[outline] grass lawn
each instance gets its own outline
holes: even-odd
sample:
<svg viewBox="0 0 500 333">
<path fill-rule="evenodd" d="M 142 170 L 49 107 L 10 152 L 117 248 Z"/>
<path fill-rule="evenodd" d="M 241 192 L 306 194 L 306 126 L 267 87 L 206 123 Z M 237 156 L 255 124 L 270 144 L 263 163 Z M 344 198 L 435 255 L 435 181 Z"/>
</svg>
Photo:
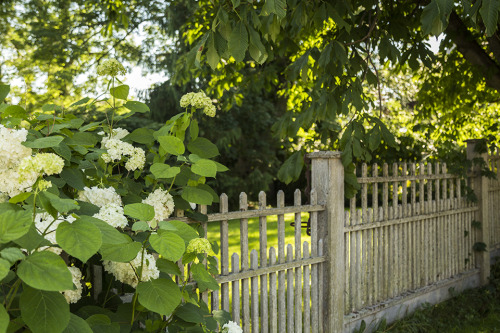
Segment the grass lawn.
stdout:
<svg viewBox="0 0 500 333">
<path fill-rule="evenodd" d="M 230 257 L 234 253 L 241 254 L 240 231 L 240 220 L 230 220 L 228 224 L 229 226 L 229 253 Z M 249 253 L 254 249 L 259 252 L 259 218 L 253 218 L 248 220 L 248 231 Z M 277 216 L 267 216 L 267 241 L 268 249 L 274 247 L 277 254 L 278 249 L 277 220 Z M 286 245 L 288 244 L 295 245 L 294 234 L 294 228 L 289 224 L 294 221 L 294 214 L 285 214 L 285 254 L 286 252 Z M 220 247 L 220 223 L 216 222 L 211 222 L 208 226 L 208 239 L 211 241 L 217 241 Z M 310 237 L 306 233 L 306 229 L 302 227 L 301 238 L 301 243 L 308 241 L 310 250 Z M 301 218 L 304 223 L 309 219 L 309 213 L 302 213 Z M 216 256 L 220 259 L 220 253 Z"/>
<path fill-rule="evenodd" d="M 445 302 L 432 306 L 428 305 L 408 317 L 389 325 L 379 324 L 377 332 L 438 332 L 475 333 L 500 332 L 500 263 L 497 262 L 491 269 L 492 276 L 490 285 L 484 288 L 473 289 L 460 294 Z"/>
</svg>

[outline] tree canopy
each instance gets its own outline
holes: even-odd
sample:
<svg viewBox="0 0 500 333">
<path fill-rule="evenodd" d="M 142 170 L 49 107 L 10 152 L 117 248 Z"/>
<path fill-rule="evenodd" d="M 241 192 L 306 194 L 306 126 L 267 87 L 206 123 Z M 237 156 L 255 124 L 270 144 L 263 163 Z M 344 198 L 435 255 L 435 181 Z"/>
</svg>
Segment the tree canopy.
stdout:
<svg viewBox="0 0 500 333">
<path fill-rule="evenodd" d="M 0 19 L 3 23 L 0 42 L 11 56 L 4 64 L 23 72 L 51 73 L 64 80 L 74 81 L 84 67 L 98 62 L 110 53 L 128 62 L 141 64 L 152 71 L 163 71 L 169 75 L 169 83 L 177 92 L 186 89 L 206 89 L 218 102 L 218 107 L 226 111 L 246 102 L 253 103 L 263 96 L 277 96 L 270 100 L 279 115 L 272 129 L 281 148 L 291 147 L 295 152 L 279 171 L 281 181 L 289 182 L 298 178 L 302 170 L 304 151 L 320 148 L 343 149 L 343 161 L 350 171 L 354 162 L 380 160 L 392 155 L 394 159 L 422 157 L 424 147 L 433 148 L 433 142 L 457 142 L 468 136 L 487 136 L 498 142 L 498 90 L 500 86 L 500 40 L 498 16 L 500 0 L 420 0 L 406 1 L 372 0 L 315 1 L 281 0 L 249 1 L 232 0 L 170 1 L 115 0 L 101 1 L 44 1 L 26 0 L 21 2 L 5 1 L 0 4 Z M 431 35 L 443 37 L 439 53 L 433 54 L 428 40 Z M 54 90 L 64 95 L 63 81 L 53 80 Z M 412 92 L 402 92 L 402 81 L 413 84 Z M 129 37 L 141 30 L 142 40 L 139 44 Z M 356 189 L 355 179 L 349 177 L 348 189 Z M 398 131 L 403 127 L 410 132 Z"/>
</svg>

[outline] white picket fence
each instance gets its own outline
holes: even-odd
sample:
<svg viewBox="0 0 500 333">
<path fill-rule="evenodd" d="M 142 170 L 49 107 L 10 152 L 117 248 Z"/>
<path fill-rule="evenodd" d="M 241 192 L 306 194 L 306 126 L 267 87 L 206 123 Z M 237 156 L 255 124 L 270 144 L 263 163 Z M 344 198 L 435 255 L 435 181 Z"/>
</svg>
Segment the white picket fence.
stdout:
<svg viewBox="0 0 500 333">
<path fill-rule="evenodd" d="M 264 192 L 259 194 L 258 208 L 249 210 L 246 193 L 240 195 L 239 211 L 228 211 L 228 197 L 224 193 L 220 198 L 220 213 L 210 214 L 203 226 L 206 232 L 208 224 L 215 223 L 220 226 L 220 275 L 216 278 L 220 285 L 220 291 L 200 295 L 214 310 L 223 309 L 231 313 L 233 320 L 239 323 L 245 332 L 349 332 L 358 327 L 363 319 L 372 330 L 376 321 L 383 317 L 392 321 L 412 311 L 423 302 L 436 303 L 449 297 L 448 289 L 452 287 L 458 290 L 487 284 L 490 256 L 500 250 L 500 180 L 490 180 L 473 173 L 465 181 L 449 173 L 445 164 L 435 163 L 406 163 L 377 166 L 362 165 L 357 177 L 362 189 L 355 198 L 350 199 L 349 209 L 344 209 L 343 170 L 339 152 L 316 152 L 308 155 L 312 162 L 312 190 L 309 205 L 302 204 L 300 191 L 295 191 L 294 206 L 286 206 L 283 192 L 278 192 L 276 208 L 269 208 Z M 474 142 L 469 142 L 469 158 L 482 157 L 500 178 L 500 155 L 477 155 L 474 151 Z M 259 249 L 249 249 L 248 225 L 251 218 L 259 219 Z M 270 216 L 277 216 L 277 249 L 268 245 L 268 220 Z M 293 228 L 284 222 L 287 213 L 295 213 L 294 240 L 292 244 L 285 244 L 285 228 Z M 309 213 L 310 239 L 304 242 L 301 229 L 303 213 Z M 464 185 L 472 186 L 479 200 L 474 203 L 465 199 Z M 240 253 L 229 254 L 229 240 L 240 239 Z M 239 234 L 229 234 L 229 220 L 239 220 Z M 477 241 L 487 243 L 487 252 L 475 252 L 472 248 Z M 188 218 L 176 217 L 192 223 Z"/>
</svg>

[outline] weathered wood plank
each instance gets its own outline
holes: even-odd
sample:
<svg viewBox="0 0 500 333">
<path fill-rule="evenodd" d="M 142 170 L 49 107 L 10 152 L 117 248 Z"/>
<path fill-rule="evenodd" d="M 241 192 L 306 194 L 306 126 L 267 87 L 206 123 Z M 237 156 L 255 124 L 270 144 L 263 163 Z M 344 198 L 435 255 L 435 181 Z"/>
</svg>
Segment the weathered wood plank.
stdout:
<svg viewBox="0 0 500 333">
<path fill-rule="evenodd" d="M 302 267 L 297 267 L 295 270 L 295 297 L 294 295 L 295 303 L 295 332 L 300 333 L 302 330 Z M 301 218 L 301 213 L 295 213 L 295 260 L 299 260 L 302 256 L 301 255 L 301 231 L 302 227 Z M 294 194 L 294 206 L 301 206 L 301 192 L 297 189 Z"/>
<path fill-rule="evenodd" d="M 211 312 L 219 310 L 219 291 L 217 290 L 213 291 L 212 290 L 211 297 Z M 217 263 L 217 268 L 219 268 L 219 261 L 217 257 L 215 257 L 216 265 Z"/>
<path fill-rule="evenodd" d="M 232 305 L 231 310 L 232 320 L 239 325 L 240 323 L 240 295 L 239 280 L 232 281 Z M 237 253 L 233 253 L 231 260 L 231 268 L 233 273 L 239 272 L 240 263 L 239 262 L 239 257 Z"/>
<path fill-rule="evenodd" d="M 281 214 L 285 214 L 301 212 L 314 212 L 312 211 L 320 212 L 325 210 L 325 205 L 303 205 L 299 207 L 289 206 L 281 208 L 269 208 L 262 210 L 258 210 L 236 211 L 224 213 L 215 213 L 207 215 L 209 223 L 214 222 L 219 222 L 225 220 L 234 220 L 241 219 L 258 218 L 264 216 L 272 216 Z M 198 224 L 199 222 L 186 217 L 172 217 L 166 220 L 167 221 L 173 220 L 186 222 L 187 223 L 191 223 Z"/>
<path fill-rule="evenodd" d="M 250 281 L 247 279 L 242 279 L 241 282 L 242 286 L 241 291 L 242 289 L 242 326 L 244 333 L 250 333 L 250 292 L 249 287 Z M 249 262 L 248 243 L 248 219 L 244 218 L 240 220 L 240 235 L 241 263 L 241 272 L 248 271 L 249 267 L 248 260 Z M 239 208 L 242 212 L 248 210 L 247 194 L 242 192 L 239 197 Z"/>
<path fill-rule="evenodd" d="M 287 272 L 287 332 L 294 332 L 294 282 L 293 269 L 289 269 Z M 287 249 L 287 255 L 286 259 L 289 264 L 293 261 L 293 246 L 290 244 L 288 244 Z"/>
<path fill-rule="evenodd" d="M 285 271 L 283 270 L 278 272 L 278 315 L 279 313 L 278 328 L 279 332 L 286 332 L 286 292 L 285 275 Z M 278 221 L 277 225 L 278 233 L 278 262 L 281 264 L 285 263 L 285 226 L 284 215 L 277 215 Z M 277 204 L 278 208 L 283 208 L 285 204 L 283 191 L 279 191 L 277 195 Z"/>
<path fill-rule="evenodd" d="M 228 251 L 229 243 L 228 220 L 224 220 L 220 222 L 221 258 L 221 274 L 226 276 L 229 272 L 229 249 Z M 223 283 L 220 288 L 221 294 L 221 305 L 222 309 L 229 312 L 230 311 L 229 302 L 229 283 Z M 228 212 L 228 198 L 226 194 L 222 194 L 220 197 L 220 212 L 224 213 Z"/>
<path fill-rule="evenodd" d="M 252 333 L 257 333 L 260 331 L 259 322 L 259 280 L 257 276 L 251 278 L 251 323 Z M 250 265 L 251 269 L 256 270 L 258 266 L 258 255 L 255 249 L 250 252 Z"/>
<path fill-rule="evenodd" d="M 311 324 L 310 317 L 310 309 L 311 311 L 310 302 L 310 270 L 309 266 L 305 266 L 303 272 L 303 279 L 304 283 L 303 292 L 303 316 L 304 318 L 303 323 L 303 327 L 302 332 L 306 333 L 310 333 L 310 328 Z M 307 241 L 303 242 L 303 257 L 306 259 L 310 257 L 309 252 L 309 247 Z"/>
<path fill-rule="evenodd" d="M 311 319 L 312 321 L 311 326 L 312 332 L 318 332 L 318 320 L 319 322 L 318 307 L 319 298 L 318 289 L 318 265 L 311 265 Z M 311 257 L 318 257 L 318 225 L 317 212 L 312 212 L 310 216 L 311 222 Z M 317 193 L 314 188 L 311 192 L 311 204 L 314 205 L 317 203 Z"/>
<path fill-rule="evenodd" d="M 261 307 L 260 311 L 261 321 L 261 333 L 268 333 L 268 292 L 267 275 L 260 275 L 260 295 Z M 259 232 L 260 254 L 260 267 L 263 268 L 267 267 L 267 217 L 262 215 L 259 219 Z M 266 194 L 262 190 L 259 194 L 259 210 L 263 210 L 266 209 L 267 202 L 266 201 Z"/>
<path fill-rule="evenodd" d="M 272 266 L 268 266 L 261 268 L 252 269 L 247 271 L 243 271 L 239 273 L 224 275 L 226 276 L 220 275 L 215 277 L 218 283 L 228 283 L 238 279 L 242 279 L 256 277 L 274 272 L 278 272 L 286 270 L 292 270 L 298 267 L 316 264 L 323 263 L 327 261 L 326 257 L 322 256 L 318 256 L 314 258 L 300 259 L 296 261 L 288 262 L 281 264 L 277 264 Z"/>
<path fill-rule="evenodd" d="M 269 276 L 269 289 L 270 293 L 269 310 L 269 331 L 272 333 L 278 333 L 278 318 L 277 295 L 277 276 L 276 272 L 272 272 Z M 270 266 L 276 265 L 276 251 L 274 247 L 270 247 L 269 252 Z"/>
<path fill-rule="evenodd" d="M 418 222 L 429 219 L 435 219 L 439 217 L 447 216 L 467 212 L 474 212 L 478 210 L 478 207 L 467 207 L 469 208 L 455 209 L 456 210 L 442 211 L 438 212 L 429 214 L 413 216 L 405 218 L 401 218 L 397 219 L 389 220 L 383 222 L 371 223 L 367 225 L 359 225 L 343 227 L 345 232 L 351 232 L 376 228 L 395 225 L 400 225 L 405 223 Z"/>
<path fill-rule="evenodd" d="M 319 274 L 318 283 L 318 291 L 319 295 L 323 295 L 324 291 L 324 273 L 323 264 L 319 265 L 318 266 L 318 276 Z M 323 306 L 323 302 L 319 301 L 318 306 L 318 314 L 321 321 L 323 319 L 325 315 Z M 324 246 L 323 239 L 319 239 L 318 244 L 318 254 L 320 257 L 323 256 L 324 250 Z M 319 333 L 323 333 L 324 329 L 323 330 L 324 325 L 322 323 L 318 323 L 318 331 Z"/>
</svg>

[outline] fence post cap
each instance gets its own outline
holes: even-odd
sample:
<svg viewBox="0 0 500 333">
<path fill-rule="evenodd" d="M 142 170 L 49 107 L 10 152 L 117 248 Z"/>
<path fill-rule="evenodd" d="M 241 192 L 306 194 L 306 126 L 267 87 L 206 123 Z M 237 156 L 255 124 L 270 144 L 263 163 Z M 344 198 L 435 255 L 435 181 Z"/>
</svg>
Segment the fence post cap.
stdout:
<svg viewBox="0 0 500 333">
<path fill-rule="evenodd" d="M 323 159 L 340 158 L 342 153 L 343 152 L 337 151 L 315 151 L 317 152 L 312 152 L 307 154 L 306 156 L 310 159 Z"/>
</svg>

